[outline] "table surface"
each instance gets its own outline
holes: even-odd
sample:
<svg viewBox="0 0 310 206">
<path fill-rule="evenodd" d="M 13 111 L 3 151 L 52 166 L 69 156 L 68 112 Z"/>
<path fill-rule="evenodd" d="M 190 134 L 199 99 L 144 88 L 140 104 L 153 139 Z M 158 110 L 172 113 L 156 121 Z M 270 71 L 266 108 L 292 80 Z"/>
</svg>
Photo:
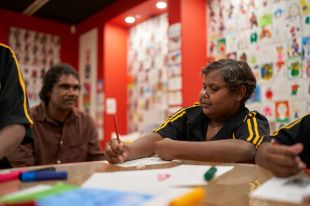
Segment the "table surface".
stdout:
<svg viewBox="0 0 310 206">
<path fill-rule="evenodd" d="M 221 163 L 216 163 L 216 165 L 235 166 L 232 170 L 217 178 L 208 183 L 205 187 L 206 189 L 206 200 L 204 204 L 207 206 L 217 206 L 221 205 L 238 206 L 276 206 L 280 205 L 289 206 L 294 204 L 283 203 L 264 200 L 253 199 L 249 197 L 249 193 L 267 180 L 272 177 L 271 173 L 253 164 Z M 215 163 L 200 162 L 192 161 L 185 161 L 181 160 L 180 162 L 172 162 L 167 164 L 153 165 L 149 165 L 142 168 L 132 167 L 128 167 L 126 168 L 115 165 L 108 164 L 103 161 L 86 162 L 65 164 L 53 165 L 59 170 L 64 171 L 62 170 L 68 171 L 68 178 L 65 182 L 69 184 L 80 185 L 92 175 L 96 172 L 126 171 L 133 170 L 155 169 L 168 168 L 183 164 L 198 165 L 214 165 Z M 0 183 L 0 196 L 6 194 L 33 186 L 37 184 L 55 184 L 56 181 L 48 181 L 28 183 L 23 183 L 18 180 Z M 41 167 L 30 167 L 36 169 Z"/>
</svg>

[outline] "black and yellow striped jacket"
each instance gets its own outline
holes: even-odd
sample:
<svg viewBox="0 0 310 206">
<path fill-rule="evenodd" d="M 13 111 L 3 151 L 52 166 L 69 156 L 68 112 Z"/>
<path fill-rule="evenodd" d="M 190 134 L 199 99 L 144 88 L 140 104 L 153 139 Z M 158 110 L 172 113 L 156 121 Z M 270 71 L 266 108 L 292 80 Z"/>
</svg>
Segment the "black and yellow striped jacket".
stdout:
<svg viewBox="0 0 310 206">
<path fill-rule="evenodd" d="M 208 126 L 209 119 L 203 112 L 201 105 L 197 103 L 192 106 L 182 109 L 181 109 L 166 119 L 167 120 L 163 123 L 153 131 L 159 133 L 162 137 L 166 138 L 170 138 L 175 140 L 190 141 L 205 141 L 205 138 Z M 230 119 L 228 119 L 222 128 L 211 140 L 234 139 L 241 139 L 252 143 L 257 146 L 262 142 L 261 136 L 269 133 L 269 124 L 267 119 L 262 115 L 257 112 L 251 112 L 243 105 Z"/>
<path fill-rule="evenodd" d="M 29 115 L 28 109 L 29 109 L 26 93 L 26 89 L 24 81 L 15 55 L 11 48 L 5 45 L 0 43 L 0 114 L 1 118 L 0 123 L 0 128 L 13 124 L 18 124 L 25 125 L 26 129 L 30 128 L 30 126 L 33 122 Z M 27 133 L 24 139 L 24 143 L 32 141 L 32 135 L 31 131 L 27 132 Z"/>
<path fill-rule="evenodd" d="M 264 141 L 270 141 L 274 138 L 278 143 L 288 145 L 292 145 L 298 143 L 302 143 L 304 147 L 303 151 L 300 155 L 301 159 L 306 163 L 309 168 L 310 166 L 310 113 L 302 117 L 302 118 L 298 119 L 291 123 L 278 129 L 271 134 L 264 137 Z"/>
</svg>

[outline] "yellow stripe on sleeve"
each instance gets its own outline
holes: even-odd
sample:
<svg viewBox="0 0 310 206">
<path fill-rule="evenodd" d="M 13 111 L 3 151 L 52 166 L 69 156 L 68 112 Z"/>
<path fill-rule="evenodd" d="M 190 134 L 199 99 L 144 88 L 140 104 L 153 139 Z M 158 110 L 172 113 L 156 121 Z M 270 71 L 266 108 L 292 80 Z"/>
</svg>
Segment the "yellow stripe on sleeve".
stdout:
<svg viewBox="0 0 310 206">
<path fill-rule="evenodd" d="M 152 131 L 155 132 L 156 132 L 163 128 L 169 123 L 174 121 L 181 117 L 185 114 L 186 114 L 185 110 L 191 108 L 196 107 L 201 105 L 197 102 L 195 103 L 191 106 L 181 109 L 166 119 L 165 122 L 164 122 L 159 126 Z"/>
<path fill-rule="evenodd" d="M 17 68 L 19 82 L 23 92 L 23 107 L 24 113 L 26 117 L 30 123 L 31 124 L 33 124 L 33 122 L 28 112 L 27 104 L 26 89 L 24 81 L 22 77 L 22 75 L 20 69 L 19 64 L 15 54 L 11 48 L 6 45 L 5 45 L 1 43 L 0 44 L 0 45 L 4 47 L 9 49 L 16 64 Z"/>
<path fill-rule="evenodd" d="M 249 135 L 247 139 L 247 141 L 251 142 L 250 141 L 252 140 L 253 136 L 253 132 L 252 128 L 251 121 L 249 118 L 247 121 Z"/>
<path fill-rule="evenodd" d="M 255 139 L 253 141 L 254 144 L 256 145 L 258 141 L 260 136 L 259 133 L 258 129 L 257 118 L 254 116 L 256 116 L 254 113 L 253 119 L 254 129 L 255 135 Z"/>
<path fill-rule="evenodd" d="M 300 119 L 298 119 L 291 123 L 286 126 L 284 126 L 275 131 L 271 134 L 271 136 L 275 136 L 278 135 L 279 131 L 283 129 L 288 129 L 294 126 L 299 123 L 302 119 L 301 117 Z"/>
<path fill-rule="evenodd" d="M 259 140 L 257 144 L 256 143 L 256 148 L 258 148 L 258 147 L 262 142 L 264 138 L 264 136 L 262 136 Z"/>
</svg>

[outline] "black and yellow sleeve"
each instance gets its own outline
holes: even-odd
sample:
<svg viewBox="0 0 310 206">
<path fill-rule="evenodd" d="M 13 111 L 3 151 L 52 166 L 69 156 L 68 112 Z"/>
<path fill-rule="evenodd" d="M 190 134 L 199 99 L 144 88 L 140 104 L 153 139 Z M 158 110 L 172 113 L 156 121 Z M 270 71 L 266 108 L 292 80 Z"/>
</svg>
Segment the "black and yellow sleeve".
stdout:
<svg viewBox="0 0 310 206">
<path fill-rule="evenodd" d="M 30 128 L 33 122 L 29 114 L 29 107 L 26 92 L 26 87 L 20 69 L 17 59 L 14 53 L 11 48 L 5 45 L 0 43 L 0 80 L 0 116 L 1 120 L 0 123 L 0 127 L 2 128 L 8 125 L 15 124 L 20 124 L 25 125 L 26 129 Z"/>
<path fill-rule="evenodd" d="M 263 138 L 264 135 L 269 134 L 270 131 L 269 126 L 268 120 L 262 115 L 257 112 L 250 112 L 246 117 L 242 124 L 241 125 L 237 130 L 235 137 L 238 139 L 242 139 L 246 141 L 250 142 L 256 146 L 257 147 L 262 142 Z"/>
<path fill-rule="evenodd" d="M 184 137 L 186 133 L 185 134 L 186 129 L 184 124 L 186 124 L 186 110 L 182 108 L 182 109 L 179 110 L 172 115 L 167 118 L 163 123 L 153 130 L 153 132 L 157 132 L 159 134 L 164 138 L 170 138 L 175 140 L 179 140 L 183 137 Z"/>
<path fill-rule="evenodd" d="M 281 144 L 290 145 L 292 145 L 298 142 L 304 143 L 308 140 L 307 144 L 310 146 L 310 113 L 294 121 L 289 124 L 282 127 L 277 130 L 275 130 L 272 134 L 268 136 L 272 139 L 274 138 L 275 140 Z"/>
</svg>

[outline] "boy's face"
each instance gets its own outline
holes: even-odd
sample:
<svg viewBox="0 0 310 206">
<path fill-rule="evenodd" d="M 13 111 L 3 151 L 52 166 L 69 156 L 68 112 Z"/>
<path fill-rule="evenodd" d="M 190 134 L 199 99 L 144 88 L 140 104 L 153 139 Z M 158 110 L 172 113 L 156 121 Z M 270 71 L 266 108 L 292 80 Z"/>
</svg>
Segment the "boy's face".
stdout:
<svg viewBox="0 0 310 206">
<path fill-rule="evenodd" d="M 228 118 L 238 110 L 240 106 L 240 98 L 238 98 L 238 95 L 230 93 L 228 88 L 220 71 L 214 70 L 209 73 L 208 75 L 204 75 L 203 85 L 200 94 L 200 102 L 202 106 L 203 113 L 211 119 L 217 120 L 219 121 L 224 120 Z"/>
<path fill-rule="evenodd" d="M 78 81 L 74 76 L 70 75 L 62 75 L 54 85 L 49 95 L 49 102 L 48 106 L 50 107 L 54 107 L 56 109 L 60 111 L 68 111 L 73 110 L 73 109 L 76 105 L 76 103 L 78 99 L 80 88 L 79 82 Z"/>
</svg>

